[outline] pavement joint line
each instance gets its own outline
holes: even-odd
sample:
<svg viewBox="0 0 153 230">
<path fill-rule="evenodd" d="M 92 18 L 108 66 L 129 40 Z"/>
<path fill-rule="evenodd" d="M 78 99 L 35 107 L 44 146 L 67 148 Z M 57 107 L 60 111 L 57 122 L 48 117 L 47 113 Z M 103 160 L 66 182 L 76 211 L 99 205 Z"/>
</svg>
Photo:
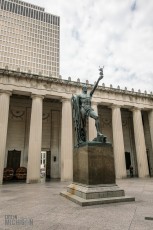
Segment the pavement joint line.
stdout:
<svg viewBox="0 0 153 230">
<path fill-rule="evenodd" d="M 134 219 L 135 218 L 135 214 L 137 209 L 137 206 L 134 211 L 133 216 L 131 222 L 129 226 L 129 229 L 127 230 L 130 230 L 131 227 Z"/>
</svg>

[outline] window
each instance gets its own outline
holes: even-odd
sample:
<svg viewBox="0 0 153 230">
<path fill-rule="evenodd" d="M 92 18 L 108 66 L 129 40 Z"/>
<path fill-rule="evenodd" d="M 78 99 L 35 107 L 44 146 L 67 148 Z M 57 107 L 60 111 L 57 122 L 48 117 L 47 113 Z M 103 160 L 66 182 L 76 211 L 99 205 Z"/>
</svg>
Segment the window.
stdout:
<svg viewBox="0 0 153 230">
<path fill-rule="evenodd" d="M 26 16 L 26 9 L 27 8 L 23 7 L 23 16 Z"/>
<path fill-rule="evenodd" d="M 19 4 L 18 9 L 18 14 L 22 14 L 21 11 L 21 6 Z"/>
<path fill-rule="evenodd" d="M 38 12 L 38 18 L 40 21 L 40 12 Z"/>
<path fill-rule="evenodd" d="M 23 6 L 21 6 L 21 13 L 23 16 Z"/>
<path fill-rule="evenodd" d="M 36 18 L 38 21 L 38 11 L 36 11 Z"/>
<path fill-rule="evenodd" d="M 44 15 L 41 11 L 40 18 L 41 16 L 41 21 L 43 21 Z"/>
<path fill-rule="evenodd" d="M 19 12 L 18 11 L 18 5 L 15 5 L 15 13 Z"/>
<path fill-rule="evenodd" d="M 10 3 L 8 1 L 7 7 L 7 11 L 9 11 Z"/>
<path fill-rule="evenodd" d="M 3 9 L 4 4 L 4 0 L 2 0 L 1 3 L 1 9 Z"/>
<path fill-rule="evenodd" d="M 7 2 L 5 0 L 4 5 L 4 10 L 8 9 L 7 8 Z"/>
<path fill-rule="evenodd" d="M 26 16 L 28 16 L 28 8 L 24 8 L 26 9 Z"/>
<path fill-rule="evenodd" d="M 35 20 L 36 16 L 36 10 L 34 10 L 34 14 L 33 17 Z"/>
</svg>

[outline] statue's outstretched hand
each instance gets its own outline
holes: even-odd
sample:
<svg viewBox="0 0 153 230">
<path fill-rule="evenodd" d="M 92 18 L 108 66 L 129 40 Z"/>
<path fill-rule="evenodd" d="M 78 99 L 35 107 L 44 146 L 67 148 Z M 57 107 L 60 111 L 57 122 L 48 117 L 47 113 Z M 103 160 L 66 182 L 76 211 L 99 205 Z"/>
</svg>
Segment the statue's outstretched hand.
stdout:
<svg viewBox="0 0 153 230">
<path fill-rule="evenodd" d="M 98 79 L 99 82 L 103 77 L 103 70 L 104 66 L 103 68 L 99 68 L 100 74 L 99 72 L 100 76 Z"/>
<path fill-rule="evenodd" d="M 97 79 L 100 81 L 103 77 L 103 75 L 99 75 L 101 76 Z"/>
</svg>

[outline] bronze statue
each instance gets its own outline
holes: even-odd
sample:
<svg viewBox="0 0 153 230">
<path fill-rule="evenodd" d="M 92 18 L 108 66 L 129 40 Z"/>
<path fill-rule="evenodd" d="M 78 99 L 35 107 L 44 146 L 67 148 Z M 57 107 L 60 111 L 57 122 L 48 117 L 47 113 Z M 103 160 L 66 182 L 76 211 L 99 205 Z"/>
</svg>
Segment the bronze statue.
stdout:
<svg viewBox="0 0 153 230">
<path fill-rule="evenodd" d="M 87 85 L 83 85 L 82 90 L 82 94 L 78 95 L 73 95 L 72 99 L 73 111 L 73 117 L 76 134 L 77 144 L 78 147 L 82 142 L 86 142 L 87 141 L 86 134 L 86 120 L 90 117 L 94 119 L 97 132 L 97 137 L 93 140 L 96 141 L 106 142 L 106 137 L 103 136 L 100 131 L 99 118 L 95 111 L 92 109 L 91 104 L 91 100 L 94 93 L 97 87 L 99 82 L 103 77 L 103 68 L 99 68 L 100 74 L 100 76 L 94 86 L 90 93 L 87 93 Z"/>
</svg>

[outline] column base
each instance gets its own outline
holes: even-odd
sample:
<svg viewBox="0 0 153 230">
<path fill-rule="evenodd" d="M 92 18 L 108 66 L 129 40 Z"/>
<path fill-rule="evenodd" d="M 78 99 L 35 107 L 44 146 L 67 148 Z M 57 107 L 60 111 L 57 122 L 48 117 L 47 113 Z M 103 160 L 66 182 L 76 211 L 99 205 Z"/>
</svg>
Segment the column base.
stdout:
<svg viewBox="0 0 153 230">
<path fill-rule="evenodd" d="M 72 183 L 67 187 L 67 191 L 65 192 L 61 192 L 60 195 L 82 206 L 88 206 L 102 204 L 115 203 L 122 202 L 126 202 L 135 201 L 135 199 L 136 198 L 132 197 L 125 196 L 124 190 L 119 188 L 118 186 L 114 184 L 110 185 L 101 185 L 91 186 L 83 184 Z"/>
</svg>

